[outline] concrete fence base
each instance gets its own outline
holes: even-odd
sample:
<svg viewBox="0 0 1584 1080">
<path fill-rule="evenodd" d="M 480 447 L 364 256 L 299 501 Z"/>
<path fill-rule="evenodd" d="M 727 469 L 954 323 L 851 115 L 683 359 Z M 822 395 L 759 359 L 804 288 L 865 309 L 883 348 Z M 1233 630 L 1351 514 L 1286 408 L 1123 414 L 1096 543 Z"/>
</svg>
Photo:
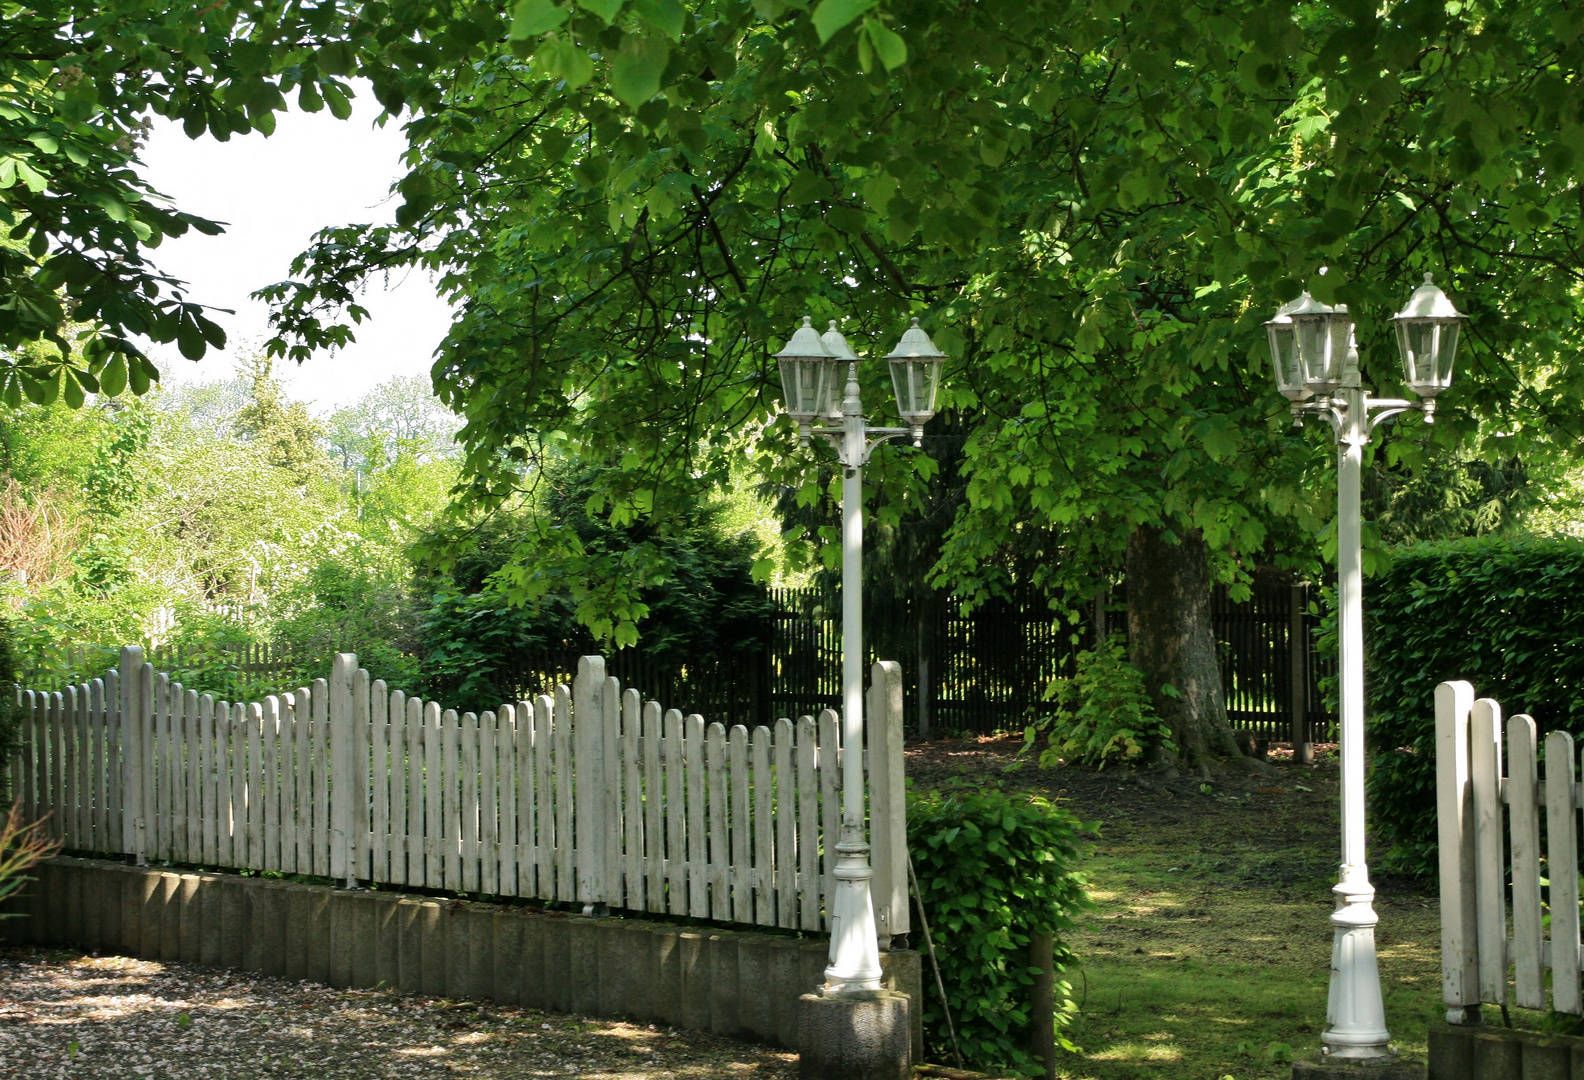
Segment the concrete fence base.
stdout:
<svg viewBox="0 0 1584 1080">
<path fill-rule="evenodd" d="M 619 918 L 583 918 L 506 906 L 216 874 L 162 870 L 91 859 L 55 858 L 34 868 L 34 881 L 5 908 L 25 917 L 0 919 L 0 937 L 9 942 L 54 946 L 251 971 L 343 987 L 386 987 L 433 997 L 483 999 L 535 1008 L 695 1029 L 792 1048 L 798 1046 L 799 998 L 822 983 L 828 948 L 826 942 Z M 886 987 L 922 1000 L 920 955 L 910 950 L 882 953 Z M 914 1060 L 922 1059 L 921 1007 L 910 1010 Z"/>
<path fill-rule="evenodd" d="M 1461 1026 L 1439 1025 L 1431 1028 L 1429 1034 L 1429 1080 L 1584 1080 L 1584 1039 L 1480 1025 Z"/>
</svg>

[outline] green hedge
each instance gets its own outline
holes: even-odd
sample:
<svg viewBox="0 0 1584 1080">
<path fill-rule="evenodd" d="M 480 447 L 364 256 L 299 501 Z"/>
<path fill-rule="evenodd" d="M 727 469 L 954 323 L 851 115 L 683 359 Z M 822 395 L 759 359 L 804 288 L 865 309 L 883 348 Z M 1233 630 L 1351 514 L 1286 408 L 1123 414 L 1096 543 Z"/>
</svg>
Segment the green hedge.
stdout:
<svg viewBox="0 0 1584 1080">
<path fill-rule="evenodd" d="M 1584 737 L 1584 541 L 1553 538 L 1521 541 L 1478 539 L 1420 545 L 1398 552 L 1386 572 L 1366 583 L 1367 680 L 1370 692 L 1369 739 L 1374 764 L 1368 782 L 1371 827 L 1387 847 L 1383 867 L 1431 877 L 1436 873 L 1434 689 L 1442 680 L 1469 680 L 1478 696 L 1496 698 L 1507 716 L 1529 712 L 1543 733 L 1559 729 Z"/>
<path fill-rule="evenodd" d="M 921 898 L 932 935 L 965 1064 L 1002 1075 L 1039 1076 L 1041 1069 L 1029 1052 L 1031 971 L 1027 963 L 1029 935 L 1038 931 L 1055 935 L 1054 962 L 1059 974 L 1072 960 L 1064 936 L 1077 916 L 1091 907 L 1082 876 L 1073 869 L 1095 827 L 1040 797 L 967 787 L 909 795 L 907 832 Z M 930 1061 L 951 1061 L 952 1045 L 927 955 L 922 1016 Z M 1066 982 L 1058 982 L 1059 1027 L 1075 1012 Z"/>
</svg>

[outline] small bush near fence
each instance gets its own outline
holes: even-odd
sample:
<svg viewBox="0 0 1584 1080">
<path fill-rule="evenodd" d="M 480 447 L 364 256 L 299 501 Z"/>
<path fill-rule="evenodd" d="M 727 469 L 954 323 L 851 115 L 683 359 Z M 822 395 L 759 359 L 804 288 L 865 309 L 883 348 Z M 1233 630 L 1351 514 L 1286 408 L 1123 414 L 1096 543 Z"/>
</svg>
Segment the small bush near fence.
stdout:
<svg viewBox="0 0 1584 1080">
<path fill-rule="evenodd" d="M 914 861 L 919 897 L 927 916 L 963 1058 L 968 1067 L 1040 1076 L 1042 1068 L 1029 1052 L 1032 975 L 1027 962 L 1030 934 L 1049 933 L 1055 935 L 1054 959 L 1059 974 L 1072 959 L 1064 937 L 1078 915 L 1090 908 L 1083 876 L 1072 868 L 1086 847 L 1087 835 L 1097 829 L 1042 798 L 967 787 L 908 796 L 908 841 Z M 923 1021 L 931 1060 L 949 1060 L 953 1049 L 938 994 L 931 987 L 933 974 L 926 970 Z M 1057 981 L 1059 1027 L 1075 1012 L 1067 983 Z"/>
<path fill-rule="evenodd" d="M 1158 717 L 1145 688 L 1142 674 L 1127 661 L 1125 639 L 1117 633 L 1092 650 L 1078 653 L 1075 677 L 1053 679 L 1045 695 L 1056 704 L 1054 715 L 1043 718 L 1025 730 L 1026 744 L 1031 747 L 1043 731 L 1048 741 L 1039 758 L 1041 767 L 1050 768 L 1065 760 L 1103 768 L 1106 764 L 1137 760 L 1149 744 L 1175 751 L 1168 725 Z"/>
<path fill-rule="evenodd" d="M 1427 877 L 1436 874 L 1435 737 L 1433 690 L 1441 681 L 1463 679 L 1472 683 L 1478 695 L 1500 700 L 1508 714 L 1532 714 L 1542 733 L 1560 729 L 1584 737 L 1584 558 L 1584 541 L 1557 538 L 1515 541 L 1480 539 L 1420 545 L 1399 553 L 1385 573 L 1369 582 L 1366 596 L 1368 679 L 1372 705 L 1369 728 L 1373 767 L 1369 780 L 1371 824 L 1389 848 L 1383 866 Z"/>
</svg>

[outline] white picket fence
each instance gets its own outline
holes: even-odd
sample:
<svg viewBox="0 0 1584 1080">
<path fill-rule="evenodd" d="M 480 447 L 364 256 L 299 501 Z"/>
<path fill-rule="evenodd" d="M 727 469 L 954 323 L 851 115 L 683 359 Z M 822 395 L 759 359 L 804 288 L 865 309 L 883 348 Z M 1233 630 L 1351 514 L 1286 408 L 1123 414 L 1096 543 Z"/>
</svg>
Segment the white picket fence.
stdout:
<svg viewBox="0 0 1584 1080">
<path fill-rule="evenodd" d="M 1576 779 L 1574 740 L 1566 731 L 1552 731 L 1545 736 L 1544 777 L 1538 773 L 1536 723 L 1529 715 L 1516 715 L 1503 724 L 1500 704 L 1491 699 L 1475 699 L 1473 686 L 1462 681 L 1441 683 L 1435 693 L 1437 795 L 1441 897 L 1443 994 L 1451 1022 L 1464 1022 L 1481 1003 L 1507 1004 L 1510 968 L 1514 1003 L 1524 1008 L 1545 1009 L 1546 972 L 1549 968 L 1552 1006 L 1558 1012 L 1582 1014 L 1578 847 L 1578 810 L 1584 806 L 1584 790 Z M 1509 928 L 1506 866 L 1511 855 L 1511 916 Z M 1546 843 L 1542 852 L 1540 817 L 1545 816 Z M 1549 907 L 1549 938 L 1544 931 Z"/>
<path fill-rule="evenodd" d="M 26 815 L 44 816 L 65 850 L 154 860 L 555 901 L 804 930 L 827 930 L 839 816 L 842 747 L 836 713 L 729 730 L 647 700 L 606 675 L 602 657 L 581 657 L 573 687 L 476 715 L 446 710 L 371 679 L 352 654 L 337 655 L 329 679 L 257 702 L 228 703 L 182 688 L 129 647 L 103 677 L 58 693 L 20 691 L 24 736 L 12 773 Z M 867 703 L 869 807 L 877 928 L 883 942 L 908 930 L 900 668 L 876 663 Z"/>
</svg>

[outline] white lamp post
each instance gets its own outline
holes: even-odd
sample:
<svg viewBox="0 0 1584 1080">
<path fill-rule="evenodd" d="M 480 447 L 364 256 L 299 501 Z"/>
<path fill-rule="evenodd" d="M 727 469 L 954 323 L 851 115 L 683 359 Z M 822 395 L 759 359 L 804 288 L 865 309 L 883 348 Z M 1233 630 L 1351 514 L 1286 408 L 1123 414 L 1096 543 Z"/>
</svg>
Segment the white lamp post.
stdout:
<svg viewBox="0 0 1584 1080">
<path fill-rule="evenodd" d="M 1459 330 L 1464 319 L 1427 274 L 1402 311 L 1393 317 L 1406 381 L 1420 401 L 1375 398 L 1361 386 L 1352 320 L 1343 304 L 1333 308 L 1315 301 L 1308 293 L 1281 308 L 1267 325 L 1277 386 L 1291 403 L 1294 426 L 1302 426 L 1302 412 L 1318 413 L 1330 422 L 1338 444 L 1338 541 L 1342 861 L 1335 896 L 1333 955 L 1326 1030 L 1322 1036 L 1322 1053 L 1334 1058 L 1365 1059 L 1386 1057 L 1389 1052 L 1373 931 L 1378 922 L 1366 866 L 1364 782 L 1364 679 L 1360 493 L 1363 451 L 1378 423 L 1405 410 L 1418 409 L 1433 423 L 1435 396 L 1449 385 Z"/>
<path fill-rule="evenodd" d="M 863 993 L 880 989 L 881 971 L 870 890 L 870 849 L 865 828 L 862 603 L 861 564 L 863 532 L 861 470 L 875 447 L 886 440 L 912 434 L 915 447 L 921 444 L 922 426 L 932 415 L 944 357 L 915 320 L 889 356 L 899 411 L 911 426 L 899 428 L 869 426 L 862 416 L 856 356 L 833 321 L 822 338 L 807 317 L 778 355 L 787 413 L 798 422 L 804 446 L 814 434 L 829 440 L 842 466 L 843 731 L 842 818 L 835 875 L 836 889 L 831 920 L 832 934 L 824 993 L 828 995 Z M 837 393 L 843 363 L 846 367 L 844 392 Z"/>
</svg>

